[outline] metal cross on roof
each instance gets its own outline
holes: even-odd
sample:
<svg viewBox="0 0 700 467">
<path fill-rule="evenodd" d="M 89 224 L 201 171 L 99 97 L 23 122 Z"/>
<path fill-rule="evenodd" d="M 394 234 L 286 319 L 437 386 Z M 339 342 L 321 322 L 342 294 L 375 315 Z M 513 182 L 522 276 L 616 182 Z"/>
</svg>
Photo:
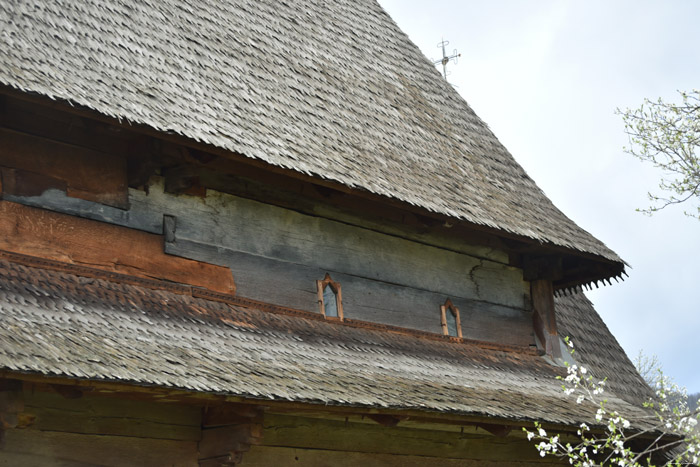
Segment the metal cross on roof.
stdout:
<svg viewBox="0 0 700 467">
<path fill-rule="evenodd" d="M 439 60 L 434 61 L 434 65 L 442 64 L 443 68 L 443 74 L 446 81 L 448 73 L 446 68 L 448 63 L 452 61 L 456 64 L 458 59 L 462 54 L 458 54 L 456 49 L 453 50 L 453 54 L 449 56 L 447 55 L 445 46 L 446 47 L 450 42 L 443 39 L 440 43 L 437 44 L 437 47 L 442 49 L 442 53 L 443 57 Z"/>
</svg>

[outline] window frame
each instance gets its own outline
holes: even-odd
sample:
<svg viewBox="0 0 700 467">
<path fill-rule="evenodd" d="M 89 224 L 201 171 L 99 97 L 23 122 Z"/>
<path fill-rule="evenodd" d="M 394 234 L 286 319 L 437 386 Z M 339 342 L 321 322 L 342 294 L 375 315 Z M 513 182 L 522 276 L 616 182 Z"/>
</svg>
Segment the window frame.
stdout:
<svg viewBox="0 0 700 467">
<path fill-rule="evenodd" d="M 463 338 L 460 316 L 459 309 L 452 303 L 451 299 L 448 298 L 444 304 L 440 306 L 441 320 L 441 324 L 443 335 L 450 337 Z M 457 332 L 457 336 L 450 336 L 447 321 L 447 314 L 448 310 L 455 318 Z"/>
<path fill-rule="evenodd" d="M 327 319 L 337 319 L 343 322 L 344 316 L 342 301 L 342 296 L 341 285 L 339 282 L 333 281 L 329 273 L 326 273 L 324 279 L 316 281 L 317 287 L 317 296 L 320 313 Z M 324 299 L 323 294 L 326 287 L 330 287 L 336 298 L 336 306 L 338 313 L 338 317 L 326 316 Z"/>
</svg>

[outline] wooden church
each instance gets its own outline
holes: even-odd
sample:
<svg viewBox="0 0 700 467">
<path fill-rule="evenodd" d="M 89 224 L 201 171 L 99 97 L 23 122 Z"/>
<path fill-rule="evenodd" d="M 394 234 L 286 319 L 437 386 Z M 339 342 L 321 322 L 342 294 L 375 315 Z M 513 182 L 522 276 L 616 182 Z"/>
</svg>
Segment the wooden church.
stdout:
<svg viewBox="0 0 700 467">
<path fill-rule="evenodd" d="M 537 420 L 560 432 L 575 432 L 579 423 L 593 420 L 594 407 L 574 404 L 555 378 L 565 372 L 562 338 L 569 335 L 577 345 L 576 359 L 608 382 L 608 403 L 634 420 L 649 390 L 580 289 L 621 277 L 626 265 L 614 252 L 558 211 L 480 119 L 374 0 L 301 1 L 237 0 L 60 1 L 16 0 L 0 2 L 0 466 L 424 466 L 525 466 L 546 463 L 520 430 Z"/>
</svg>

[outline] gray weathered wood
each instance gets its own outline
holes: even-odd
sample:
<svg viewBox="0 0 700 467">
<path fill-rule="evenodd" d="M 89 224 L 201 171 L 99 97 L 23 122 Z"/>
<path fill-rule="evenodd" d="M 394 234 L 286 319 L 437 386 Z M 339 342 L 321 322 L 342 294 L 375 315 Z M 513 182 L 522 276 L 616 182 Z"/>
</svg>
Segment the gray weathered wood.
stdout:
<svg viewBox="0 0 700 467">
<path fill-rule="evenodd" d="M 39 197 L 8 197 L 9 200 L 157 233 L 163 232 L 163 215 L 176 217 L 177 238 L 290 262 L 314 265 L 326 269 L 433 291 L 451 296 L 466 296 L 508 306 L 525 308 L 529 292 L 520 270 L 500 263 L 474 257 L 322 218 L 316 217 L 210 190 L 206 198 L 164 193 L 161 179 L 157 178 L 148 192 L 130 189 L 131 210 L 125 211 L 68 197 L 57 190 L 49 190 Z"/>
<path fill-rule="evenodd" d="M 168 224 L 166 253 L 231 267 L 238 287 L 238 295 L 310 311 L 317 310 L 315 283 L 328 272 L 343 286 L 343 305 L 348 318 L 372 321 L 440 333 L 439 305 L 450 297 L 461 310 L 464 337 L 469 338 L 527 345 L 532 342 L 529 284 L 522 279 L 522 271 L 504 264 L 334 221 L 210 190 L 205 198 L 164 193 L 162 178 L 154 177 L 149 192 L 130 189 L 130 211 L 125 211 L 68 197 L 57 190 L 47 190 L 42 196 L 12 200 L 151 232 L 163 233 L 164 218 Z"/>
<path fill-rule="evenodd" d="M 166 243 L 166 252 L 186 257 L 196 257 L 202 260 L 230 267 L 236 280 L 237 292 L 241 296 L 308 311 L 318 311 L 316 285 L 316 280 L 323 278 L 325 272 L 329 272 L 334 280 L 340 282 L 343 288 L 343 306 L 345 318 L 369 321 L 427 331 L 441 334 L 440 306 L 447 299 L 445 295 L 410 287 L 358 277 L 301 264 L 295 264 L 179 240 L 174 243 Z M 460 310 L 463 338 L 475 339 L 518 345 L 529 345 L 534 342 L 532 334 L 532 317 L 530 311 L 452 295 L 452 301 Z"/>
<path fill-rule="evenodd" d="M 163 213 L 143 208 L 143 206 L 133 207 L 129 210 L 124 210 L 101 204 L 77 198 L 67 196 L 65 192 L 55 189 L 50 189 L 38 196 L 21 196 L 5 194 L 2 199 L 18 203 L 90 219 L 133 228 L 147 232 L 161 234 L 163 230 Z M 130 189 L 130 195 L 133 199 L 133 194 L 139 190 Z"/>
<path fill-rule="evenodd" d="M 522 280 L 522 271 L 497 262 L 485 260 L 326 219 L 302 214 L 270 205 L 209 190 L 206 198 L 183 195 L 175 196 L 162 192 L 162 184 L 152 186 L 147 196 L 142 192 L 132 192 L 133 210 L 146 209 L 177 217 L 177 231 L 174 238 L 292 263 L 312 265 L 320 268 L 450 295 L 461 296 L 519 308 L 526 308 L 529 285 Z"/>
</svg>

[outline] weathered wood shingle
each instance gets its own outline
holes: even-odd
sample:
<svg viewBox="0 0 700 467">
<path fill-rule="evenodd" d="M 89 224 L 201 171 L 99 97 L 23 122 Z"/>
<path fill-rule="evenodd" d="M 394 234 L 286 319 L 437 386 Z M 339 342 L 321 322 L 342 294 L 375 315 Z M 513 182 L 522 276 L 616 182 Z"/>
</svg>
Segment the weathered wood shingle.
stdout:
<svg viewBox="0 0 700 467">
<path fill-rule="evenodd" d="M 21 264 L 2 258 L 0 266 L 0 367 L 6 370 L 72 378 L 121 382 L 261 399 L 359 407 L 401 409 L 570 424 L 592 419 L 596 406 L 578 405 L 564 394 L 555 376 L 563 371 L 533 353 L 501 350 L 471 344 L 430 339 L 288 315 L 195 298 L 189 295 L 124 283 L 111 273 L 95 271 L 91 278 L 66 271 Z M 606 394 L 610 405 L 634 419 L 642 414 L 636 405 L 643 383 L 626 378 L 630 365 L 619 346 L 582 345 L 580 358 L 595 365 L 606 359 L 611 391 Z M 591 309 L 576 306 L 577 299 L 567 297 L 558 310 L 572 323 L 596 313 Z M 613 340 L 606 329 L 584 329 L 591 339 L 606 342 Z"/>
<path fill-rule="evenodd" d="M 542 242 L 557 245 L 619 262 L 617 255 L 562 214 L 533 182 L 488 128 L 374 0 L 304 1 L 287 2 L 250 0 L 149 0 L 135 3 L 118 0 L 45 1 L 13 0 L 0 3 L 0 84 L 77 104 L 118 119 L 143 124 L 279 166 L 408 203 L 430 211 Z"/>
</svg>

